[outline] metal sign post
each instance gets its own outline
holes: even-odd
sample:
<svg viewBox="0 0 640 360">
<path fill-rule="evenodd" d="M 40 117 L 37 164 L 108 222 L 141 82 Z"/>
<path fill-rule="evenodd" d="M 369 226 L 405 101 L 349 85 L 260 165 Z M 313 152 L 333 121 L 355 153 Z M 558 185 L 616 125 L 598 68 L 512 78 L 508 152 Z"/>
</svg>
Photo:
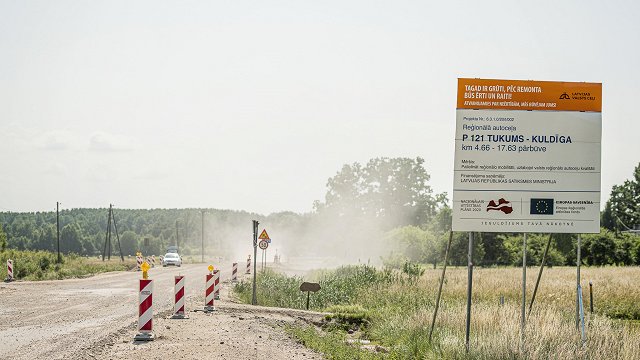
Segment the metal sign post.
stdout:
<svg viewBox="0 0 640 360">
<path fill-rule="evenodd" d="M 260 268 L 264 271 L 266 263 L 266 250 L 268 247 L 268 242 L 265 240 L 261 240 L 258 245 L 258 246 L 262 251 L 262 268 Z"/>
<path fill-rule="evenodd" d="M 436 319 L 439 307 L 440 299 L 442 291 L 448 259 L 448 255 L 452 240 L 453 234 L 452 230 L 449 233 L 449 238 L 445 252 L 444 262 L 443 267 L 442 274 L 440 280 L 439 287 L 436 300 L 435 308 L 432 320 L 432 322 L 429 334 L 429 342 L 431 342 Z"/>
<path fill-rule="evenodd" d="M 258 228 L 259 222 L 255 220 L 253 220 L 253 238 L 254 258 L 254 262 L 253 266 L 254 268 L 253 277 L 252 300 L 252 305 L 257 305 L 256 286 L 256 279 L 257 263 L 256 265 L 257 259 L 257 244 Z"/>
<path fill-rule="evenodd" d="M 530 316 L 537 292 L 537 291 L 542 274 L 545 265 L 546 259 L 552 238 L 552 234 L 550 234 L 543 254 L 542 258 L 538 275 L 534 289 L 530 303 L 527 315 Z"/>
<path fill-rule="evenodd" d="M 577 276 L 576 309 L 576 327 L 580 327 L 580 301 L 581 295 L 580 278 L 581 272 L 580 274 L 581 266 L 581 236 L 582 235 L 578 234 L 577 245 Z"/>
<path fill-rule="evenodd" d="M 262 253 L 262 270 L 264 271 L 266 264 L 266 250 L 270 241 L 271 241 L 268 234 L 267 233 L 266 229 L 263 229 L 263 230 L 258 238 L 259 239 L 260 239 L 259 247 L 263 250 Z"/>
<path fill-rule="evenodd" d="M 525 336 L 526 314 L 525 310 L 526 308 L 526 260 L 527 238 L 527 233 L 524 233 L 523 240 L 523 254 L 522 277 L 522 293 L 521 316 L 521 353 L 524 354 L 525 352 Z"/>
</svg>

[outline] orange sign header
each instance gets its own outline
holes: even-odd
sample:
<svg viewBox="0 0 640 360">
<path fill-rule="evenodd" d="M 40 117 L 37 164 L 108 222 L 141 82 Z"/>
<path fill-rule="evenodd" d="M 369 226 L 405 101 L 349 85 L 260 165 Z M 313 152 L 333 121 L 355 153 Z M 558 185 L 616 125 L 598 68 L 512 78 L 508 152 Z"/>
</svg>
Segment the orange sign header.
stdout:
<svg viewBox="0 0 640 360">
<path fill-rule="evenodd" d="M 516 110 L 544 110 L 567 111 L 584 111 L 601 112 L 602 102 L 602 83 L 596 83 L 513 80 L 473 79 L 459 78 L 458 82 L 457 109 L 493 109 Z"/>
</svg>

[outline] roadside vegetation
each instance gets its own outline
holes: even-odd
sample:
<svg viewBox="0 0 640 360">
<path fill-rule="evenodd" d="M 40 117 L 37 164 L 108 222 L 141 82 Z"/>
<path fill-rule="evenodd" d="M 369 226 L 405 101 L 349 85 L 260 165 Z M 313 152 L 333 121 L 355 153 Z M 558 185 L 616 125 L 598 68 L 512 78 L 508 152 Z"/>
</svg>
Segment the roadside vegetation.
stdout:
<svg viewBox="0 0 640 360">
<path fill-rule="evenodd" d="M 374 358 L 407 359 L 427 358 L 440 359 L 525 359 L 519 348 L 520 330 L 521 268 L 476 268 L 474 279 L 470 354 L 465 354 L 465 329 L 466 268 L 452 268 L 448 270 L 432 344 L 428 339 L 438 283 L 441 270 L 425 269 L 422 275 L 407 271 L 391 269 L 378 270 L 366 265 L 343 267 L 335 270 L 316 272 L 305 281 L 318 281 L 323 289 L 311 296 L 310 309 L 329 312 L 322 326 L 291 327 L 288 331 L 302 343 L 334 359 Z M 527 341 L 526 353 L 528 358 L 591 358 L 611 358 L 630 359 L 639 358 L 640 338 L 639 315 L 635 309 L 640 301 L 640 290 L 628 282 L 640 276 L 640 269 L 611 267 L 583 268 L 583 282 L 593 281 L 595 313 L 590 315 L 588 284 L 584 284 L 585 311 L 587 318 L 587 343 L 583 349 L 580 344 L 580 336 L 575 324 L 575 268 L 554 267 L 545 270 L 526 331 Z M 303 278 L 285 276 L 268 270 L 258 275 L 258 305 L 304 309 L 307 295 L 298 291 Z M 242 282 L 235 287 L 236 295 L 246 303 L 251 300 L 251 283 Z M 528 301 L 538 272 L 528 271 Z M 499 301 L 501 295 L 506 300 L 503 306 Z"/>
<path fill-rule="evenodd" d="M 124 271 L 132 269 L 136 266 L 135 258 L 131 259 L 125 258 L 125 263 L 121 262 L 119 258 L 104 262 L 95 257 L 91 258 L 83 257 L 73 254 L 61 256 L 61 263 L 57 264 L 57 254 L 52 252 L 42 251 L 14 250 L 13 249 L 0 252 L 0 278 L 5 279 L 7 275 L 6 261 L 9 259 L 13 260 L 14 266 L 14 279 L 19 280 L 59 280 L 63 279 L 84 277 L 100 273 L 114 271 Z"/>
</svg>

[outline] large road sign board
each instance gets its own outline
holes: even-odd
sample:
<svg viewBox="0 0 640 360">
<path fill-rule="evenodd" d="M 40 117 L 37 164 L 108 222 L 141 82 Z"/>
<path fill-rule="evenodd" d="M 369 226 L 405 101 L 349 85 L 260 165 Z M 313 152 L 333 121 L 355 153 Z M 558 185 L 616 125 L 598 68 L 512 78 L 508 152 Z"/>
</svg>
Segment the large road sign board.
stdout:
<svg viewBox="0 0 640 360">
<path fill-rule="evenodd" d="M 453 194 L 453 231 L 566 233 L 599 233 L 601 176 L 602 84 L 597 83 L 471 79 L 459 79 L 456 119 L 455 154 Z"/>
</svg>

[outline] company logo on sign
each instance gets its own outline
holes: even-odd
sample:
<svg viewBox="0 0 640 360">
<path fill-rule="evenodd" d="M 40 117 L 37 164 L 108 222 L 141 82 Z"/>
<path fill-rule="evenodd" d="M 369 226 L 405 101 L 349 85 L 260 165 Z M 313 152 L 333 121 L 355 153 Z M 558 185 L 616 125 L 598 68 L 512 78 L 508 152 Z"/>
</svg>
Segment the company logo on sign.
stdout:
<svg viewBox="0 0 640 360">
<path fill-rule="evenodd" d="M 530 202 L 530 214 L 537 215 L 554 215 L 554 199 L 550 199 L 532 198 Z"/>
<path fill-rule="evenodd" d="M 513 210 L 512 206 L 511 206 L 509 201 L 505 200 L 504 198 L 500 198 L 497 203 L 493 200 L 491 200 L 487 206 L 487 212 L 491 210 L 500 211 L 501 211 L 506 214 L 510 214 Z"/>
<path fill-rule="evenodd" d="M 565 91 L 560 97 L 559 99 L 563 99 L 567 100 L 571 98 L 569 96 Z"/>
</svg>

